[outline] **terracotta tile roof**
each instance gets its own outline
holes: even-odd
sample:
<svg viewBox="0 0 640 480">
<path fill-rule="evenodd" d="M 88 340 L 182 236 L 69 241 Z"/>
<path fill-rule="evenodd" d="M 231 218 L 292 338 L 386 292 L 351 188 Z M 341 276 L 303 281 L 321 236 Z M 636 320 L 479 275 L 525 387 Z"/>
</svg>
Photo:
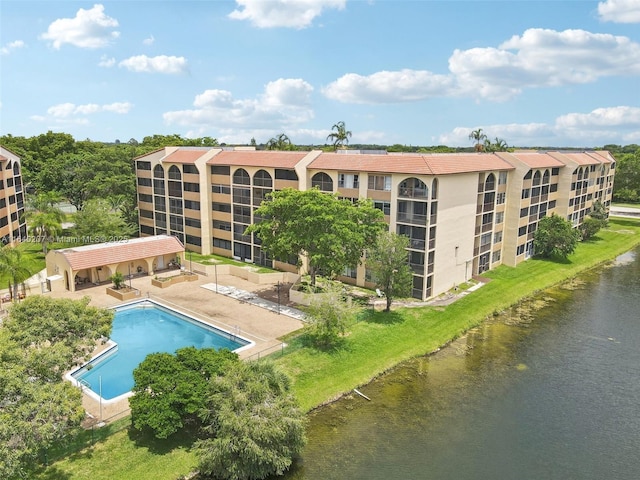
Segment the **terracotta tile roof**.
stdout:
<svg viewBox="0 0 640 480">
<path fill-rule="evenodd" d="M 550 153 L 544 152 L 517 152 L 501 152 L 497 154 L 506 160 L 513 157 L 525 165 L 531 168 L 545 168 L 562 167 L 566 164 L 555 158 Z"/>
<path fill-rule="evenodd" d="M 299 162 L 311 152 L 268 151 L 244 150 L 238 151 L 222 151 L 206 162 L 210 165 L 226 165 L 243 166 L 266 167 L 283 168 L 292 169 Z"/>
<path fill-rule="evenodd" d="M 124 262 L 128 262 L 143 258 L 153 257 L 161 255 L 176 253 L 184 251 L 184 246 L 176 237 L 164 235 L 130 239 L 123 242 L 115 242 L 96 244 L 70 248 L 54 251 L 65 256 L 73 271 Z"/>
<path fill-rule="evenodd" d="M 199 158 L 211 151 L 211 148 L 207 147 L 200 147 L 196 149 L 192 148 L 181 148 L 169 154 L 162 158 L 161 162 L 164 163 L 187 164 L 193 164 Z"/>
<path fill-rule="evenodd" d="M 386 154 L 346 154 L 324 153 L 310 163 L 308 168 L 316 170 L 337 170 L 347 172 L 352 171 L 413 174 L 420 175 L 438 175 L 498 170 L 509 170 L 514 168 L 511 164 L 492 154 Z"/>
<path fill-rule="evenodd" d="M 608 152 L 596 152 L 593 151 L 589 152 L 559 152 L 555 153 L 559 158 L 566 157 L 571 161 L 578 165 L 599 165 L 603 163 L 611 163 L 611 161 L 608 157 Z M 606 155 L 601 155 L 604 153 Z"/>
</svg>

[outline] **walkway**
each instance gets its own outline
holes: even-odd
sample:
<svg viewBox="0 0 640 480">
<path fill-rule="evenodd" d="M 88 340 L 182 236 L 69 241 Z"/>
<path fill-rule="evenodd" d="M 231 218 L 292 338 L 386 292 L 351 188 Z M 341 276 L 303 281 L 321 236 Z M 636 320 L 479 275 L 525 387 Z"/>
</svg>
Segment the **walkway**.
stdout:
<svg viewBox="0 0 640 480">
<path fill-rule="evenodd" d="M 208 284 L 201 285 L 201 287 L 229 297 L 238 300 L 243 303 L 247 303 L 256 306 L 260 307 L 275 313 L 284 315 L 302 321 L 305 319 L 305 314 L 301 311 L 297 309 L 266 300 L 251 292 L 247 291 L 231 286 L 217 285 L 214 283 L 206 283 Z"/>
</svg>

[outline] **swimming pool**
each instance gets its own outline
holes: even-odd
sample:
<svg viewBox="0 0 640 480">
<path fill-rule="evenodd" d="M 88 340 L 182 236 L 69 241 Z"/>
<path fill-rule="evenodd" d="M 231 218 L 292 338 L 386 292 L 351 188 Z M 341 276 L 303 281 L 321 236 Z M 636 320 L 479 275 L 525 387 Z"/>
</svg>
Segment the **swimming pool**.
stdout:
<svg viewBox="0 0 640 480">
<path fill-rule="evenodd" d="M 149 353 L 164 352 L 173 353 L 178 349 L 185 347 L 228 349 L 236 352 L 252 346 L 253 342 L 234 334 L 208 325 L 184 314 L 150 300 L 144 300 L 116 308 L 111 337 L 112 344 L 108 349 L 80 368 L 72 372 L 68 378 L 78 384 L 87 387 L 97 396 L 101 395 L 103 400 L 117 401 L 122 397 L 129 396 L 134 385 L 133 371 Z"/>
</svg>

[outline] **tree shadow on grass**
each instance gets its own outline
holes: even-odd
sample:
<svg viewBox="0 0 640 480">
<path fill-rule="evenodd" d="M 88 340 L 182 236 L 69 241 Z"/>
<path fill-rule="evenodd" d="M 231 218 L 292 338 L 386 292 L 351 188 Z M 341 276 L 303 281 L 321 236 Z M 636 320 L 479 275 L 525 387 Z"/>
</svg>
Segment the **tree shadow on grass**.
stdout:
<svg viewBox="0 0 640 480">
<path fill-rule="evenodd" d="M 190 450 L 195 442 L 199 437 L 199 428 L 194 426 L 190 426 L 179 431 L 170 436 L 166 439 L 162 439 L 156 438 L 150 430 L 138 430 L 132 427 L 128 428 L 128 437 L 138 448 L 147 448 L 151 453 L 161 455 L 167 454 L 173 450 L 179 448 Z"/>
<path fill-rule="evenodd" d="M 65 480 L 73 478 L 70 473 L 64 471 L 59 468 L 54 466 L 48 467 L 43 467 L 35 472 L 38 476 L 39 479 L 48 480 Z"/>
</svg>

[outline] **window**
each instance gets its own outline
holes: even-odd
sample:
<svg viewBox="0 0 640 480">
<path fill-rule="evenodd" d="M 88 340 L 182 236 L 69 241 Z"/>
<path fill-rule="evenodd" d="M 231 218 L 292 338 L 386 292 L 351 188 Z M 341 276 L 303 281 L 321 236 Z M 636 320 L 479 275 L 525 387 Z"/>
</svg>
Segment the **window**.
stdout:
<svg viewBox="0 0 640 480">
<path fill-rule="evenodd" d="M 213 228 L 225 231 L 231 231 L 232 229 L 231 224 L 232 223 L 223 221 L 217 220 L 213 220 Z"/>
<path fill-rule="evenodd" d="M 525 208 L 521 208 L 520 213 L 520 218 L 522 218 L 528 216 L 528 207 L 523 207 Z"/>
<path fill-rule="evenodd" d="M 524 175 L 524 180 L 526 180 L 531 179 L 533 174 L 532 170 L 529 170 L 525 176 Z"/>
<path fill-rule="evenodd" d="M 346 174 L 340 173 L 338 176 L 338 186 L 342 188 L 359 188 L 358 174 Z"/>
<path fill-rule="evenodd" d="M 499 172 L 498 183 L 498 185 L 503 185 L 507 183 L 507 172 Z"/>
<path fill-rule="evenodd" d="M 391 191 L 391 176 L 387 176 L 369 175 L 368 180 L 368 189 L 373 190 L 387 191 Z"/>
<path fill-rule="evenodd" d="M 153 212 L 148 210 L 141 209 L 139 210 L 140 214 L 140 217 L 153 219 Z"/>
<path fill-rule="evenodd" d="M 492 235 L 490 232 L 482 235 L 480 241 L 480 246 L 483 247 L 484 247 L 491 244 Z"/>
<path fill-rule="evenodd" d="M 490 191 L 495 189 L 495 176 L 492 172 L 491 174 L 489 174 L 485 182 L 485 191 Z"/>
<path fill-rule="evenodd" d="M 175 181 L 169 180 L 168 183 L 168 190 L 169 196 L 180 197 L 182 196 L 182 183 L 179 181 Z"/>
<path fill-rule="evenodd" d="M 175 214 L 179 214 L 180 216 L 183 212 L 183 204 L 181 199 L 177 199 L 171 198 L 170 197 L 169 202 L 170 213 Z"/>
<path fill-rule="evenodd" d="M 344 271 L 342 272 L 342 276 L 355 279 L 356 277 L 357 279 L 357 269 L 353 267 L 345 267 Z"/>
<path fill-rule="evenodd" d="M 517 248 L 516 255 L 522 255 L 524 253 L 525 249 L 525 245 L 519 245 Z"/>
<path fill-rule="evenodd" d="M 493 222 L 493 213 L 484 213 L 482 217 L 482 226 L 490 224 Z"/>
<path fill-rule="evenodd" d="M 424 182 L 417 178 L 409 178 L 404 180 L 399 184 L 398 189 L 398 196 L 406 198 L 428 198 L 428 188 Z"/>
<path fill-rule="evenodd" d="M 165 212 L 166 211 L 166 207 L 165 198 L 161 196 L 154 196 L 154 209 L 157 211 Z"/>
<path fill-rule="evenodd" d="M 494 243 L 499 243 L 502 241 L 503 233 L 502 231 L 499 231 L 494 234 Z"/>
<path fill-rule="evenodd" d="M 233 203 L 239 203 L 249 205 L 251 202 L 251 192 L 250 188 L 245 188 L 233 187 Z"/>
<path fill-rule="evenodd" d="M 504 219 L 504 212 L 496 212 L 495 219 L 495 225 L 503 223 Z"/>
<path fill-rule="evenodd" d="M 529 198 L 530 196 L 530 189 L 526 188 L 528 189 L 523 189 L 522 192 L 521 198 L 524 199 Z"/>
<path fill-rule="evenodd" d="M 153 227 L 145 225 L 140 225 L 140 232 L 143 234 L 153 235 L 154 234 L 154 230 Z"/>
<path fill-rule="evenodd" d="M 212 184 L 212 193 L 230 194 L 231 192 L 231 187 L 227 185 L 216 184 Z"/>
<path fill-rule="evenodd" d="M 212 202 L 212 210 L 215 211 L 225 212 L 230 213 L 231 211 L 231 205 L 226 203 L 214 202 Z"/>
<path fill-rule="evenodd" d="M 196 236 L 189 235 L 187 234 L 185 238 L 187 244 L 198 246 L 201 246 L 201 238 Z"/>
<path fill-rule="evenodd" d="M 527 231 L 527 226 L 523 226 L 518 229 L 518 235 L 519 237 L 525 235 L 526 235 Z"/>
<path fill-rule="evenodd" d="M 138 185 L 147 187 L 151 187 L 152 185 L 152 180 L 149 178 L 144 178 L 138 177 L 137 181 Z M 7 184 L 9 183 L 8 181 Z"/>
<path fill-rule="evenodd" d="M 232 241 L 215 238 L 213 240 L 213 247 L 220 248 L 226 250 L 231 250 L 231 242 Z"/>
<path fill-rule="evenodd" d="M 181 216 L 174 215 L 170 215 L 169 217 L 170 229 L 173 231 L 183 232 L 183 220 Z"/>
<path fill-rule="evenodd" d="M 272 187 L 273 183 L 271 176 L 267 171 L 263 170 L 259 170 L 254 176 L 254 186 L 265 187 Z"/>
<path fill-rule="evenodd" d="M 166 220 L 166 214 L 164 213 L 156 213 L 155 218 L 156 216 L 156 227 L 166 229 L 167 225 Z"/>
<path fill-rule="evenodd" d="M 139 193 L 138 196 L 139 201 L 141 202 L 152 203 L 153 199 L 153 197 L 152 195 Z"/>
<path fill-rule="evenodd" d="M 137 161 L 136 164 L 137 169 L 140 170 L 151 170 L 151 162 L 143 161 Z"/>
<path fill-rule="evenodd" d="M 390 215 L 390 209 L 391 205 L 390 202 L 382 201 L 374 201 L 374 207 L 380 210 L 386 215 Z"/>
<path fill-rule="evenodd" d="M 322 191 L 333 192 L 333 181 L 329 175 L 323 172 L 320 172 L 315 174 L 312 178 L 312 187 L 318 187 Z"/>
<path fill-rule="evenodd" d="M 187 164 L 183 165 L 183 172 L 186 174 L 198 174 L 199 172 L 196 166 L 191 164 Z"/>
<path fill-rule="evenodd" d="M 506 193 L 504 192 L 500 192 L 502 193 L 498 193 L 496 199 L 496 203 L 497 205 L 501 205 L 505 203 L 506 199 Z"/>
<path fill-rule="evenodd" d="M 235 171 L 233 175 L 233 183 L 235 184 L 246 185 L 250 185 L 250 177 L 247 171 L 241 168 Z"/>
<path fill-rule="evenodd" d="M 183 187 L 185 192 L 198 192 L 200 191 L 200 187 L 198 183 L 186 182 L 184 182 Z"/>
<path fill-rule="evenodd" d="M 559 174 L 559 169 L 558 167 L 554 167 L 553 169 L 552 167 L 551 175 L 554 176 L 560 175 Z"/>
<path fill-rule="evenodd" d="M 159 195 L 164 195 L 165 193 L 165 184 L 163 179 L 155 179 L 154 178 L 153 183 L 154 194 Z"/>
<path fill-rule="evenodd" d="M 501 251 L 499 250 L 495 250 L 492 255 L 492 259 L 493 263 L 500 261 L 501 257 Z"/>
<path fill-rule="evenodd" d="M 280 169 L 275 169 L 275 178 L 280 180 L 284 180 L 297 181 L 298 177 L 295 171 L 296 170 Z"/>
<path fill-rule="evenodd" d="M 174 180 L 181 180 L 182 178 L 179 168 L 174 165 L 169 168 L 168 177 L 169 179 Z"/>
<path fill-rule="evenodd" d="M 211 165 L 211 174 L 214 175 L 230 175 L 230 166 L 215 165 Z"/>
<path fill-rule="evenodd" d="M 158 165 L 157 164 L 154 168 L 154 178 L 164 178 L 164 170 L 162 166 Z"/>
<path fill-rule="evenodd" d="M 189 217 L 185 217 L 185 226 L 187 226 L 197 228 L 201 228 L 201 221 L 198 219 L 191 218 Z"/>
<path fill-rule="evenodd" d="M 199 211 L 200 209 L 200 202 L 198 201 L 185 200 L 184 203 L 184 208 L 186 209 Z"/>
</svg>

